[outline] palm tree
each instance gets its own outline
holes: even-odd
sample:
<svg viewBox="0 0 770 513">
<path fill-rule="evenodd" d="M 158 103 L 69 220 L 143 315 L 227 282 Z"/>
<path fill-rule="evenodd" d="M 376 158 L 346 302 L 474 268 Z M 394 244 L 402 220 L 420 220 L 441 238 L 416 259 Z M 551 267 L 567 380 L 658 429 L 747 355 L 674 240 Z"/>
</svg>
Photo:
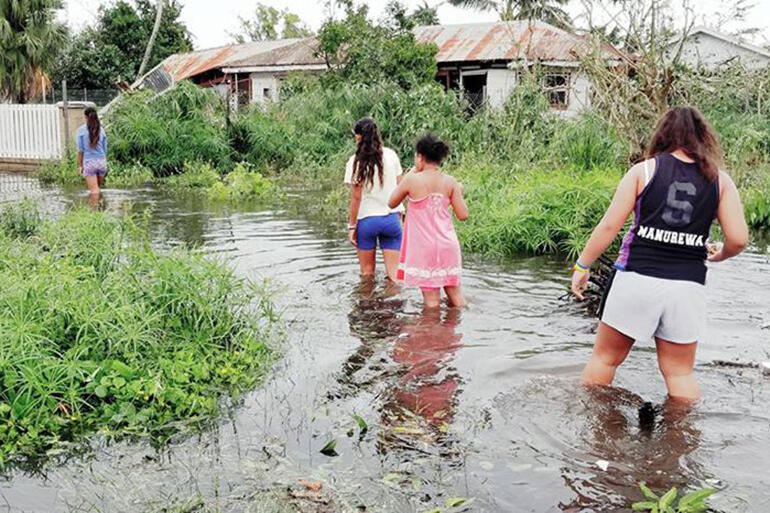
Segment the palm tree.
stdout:
<svg viewBox="0 0 770 513">
<path fill-rule="evenodd" d="M 61 0 L 0 0 L 0 99 L 7 98 L 19 103 L 26 103 L 29 98 L 28 92 L 34 88 L 35 77 L 38 77 L 49 68 L 55 58 L 57 49 L 64 42 L 65 30 L 63 26 L 55 21 L 55 11 L 61 8 Z"/>
<path fill-rule="evenodd" d="M 570 23 L 569 17 L 562 7 L 567 4 L 569 0 L 448 0 L 449 4 L 459 7 L 470 8 L 483 11 L 495 11 L 502 21 L 523 20 L 540 20 L 550 24 L 564 28 L 569 27 Z"/>
</svg>

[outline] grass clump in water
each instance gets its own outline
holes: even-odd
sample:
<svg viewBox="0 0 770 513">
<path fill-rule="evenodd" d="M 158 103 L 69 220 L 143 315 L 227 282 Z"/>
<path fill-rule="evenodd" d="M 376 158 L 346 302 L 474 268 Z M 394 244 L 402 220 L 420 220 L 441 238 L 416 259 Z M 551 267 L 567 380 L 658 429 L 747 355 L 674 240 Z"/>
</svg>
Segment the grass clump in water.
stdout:
<svg viewBox="0 0 770 513">
<path fill-rule="evenodd" d="M 144 229 L 128 218 L 118 219 L 107 214 L 76 210 L 56 220 L 43 221 L 37 233 L 26 237 L 3 224 L 0 228 L 0 369 L 3 385 L 0 395 L 0 467 L 30 461 L 80 443 L 99 430 L 109 437 L 144 436 L 159 444 L 181 429 L 217 418 L 222 400 L 254 387 L 269 366 L 272 354 L 266 343 L 273 317 L 270 300 L 251 283 L 235 276 L 231 268 L 198 252 L 181 249 L 162 253 L 151 248 Z"/>
</svg>

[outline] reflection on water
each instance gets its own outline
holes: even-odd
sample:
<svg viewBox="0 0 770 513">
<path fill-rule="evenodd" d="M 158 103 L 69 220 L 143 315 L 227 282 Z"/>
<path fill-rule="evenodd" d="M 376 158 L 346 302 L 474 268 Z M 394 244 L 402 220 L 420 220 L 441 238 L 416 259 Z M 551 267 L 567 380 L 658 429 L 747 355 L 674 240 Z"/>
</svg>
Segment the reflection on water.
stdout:
<svg viewBox="0 0 770 513">
<path fill-rule="evenodd" d="M 216 428 L 197 437 L 176 441 L 160 455 L 143 443 L 96 444 L 90 458 L 49 469 L 46 477 L 18 474 L 1 483 L 0 511 L 94 511 L 127 512 L 158 511 L 175 500 L 201 496 L 213 511 L 254 511 L 253 493 L 266 487 L 283 490 L 301 478 L 321 479 L 335 496 L 335 511 L 355 511 L 360 504 L 373 512 L 421 512 L 443 506 L 448 496 L 474 497 L 474 512 L 626 512 L 640 496 L 636 483 L 644 479 L 656 490 L 716 485 L 722 491 L 711 500 L 718 512 L 770 512 L 770 474 L 765 460 L 770 441 L 770 382 L 755 369 L 714 364 L 719 360 L 754 362 L 770 359 L 770 264 L 766 255 L 753 253 L 711 268 L 709 280 L 709 331 L 698 352 L 697 371 L 705 401 L 689 412 L 667 403 L 653 348 L 639 343 L 617 374 L 616 387 L 587 391 L 578 386 L 579 373 L 591 350 L 595 321 L 561 299 L 569 277 L 562 262 L 536 257 L 495 264 L 468 262 L 463 280 L 471 303 L 467 309 L 422 313 L 419 290 L 401 290 L 380 280 L 360 281 L 355 253 L 324 219 L 305 219 L 279 211 L 216 208 L 195 197 L 170 197 L 151 190 L 126 191 L 104 190 L 105 210 L 112 212 L 151 210 L 150 227 L 153 242 L 162 246 L 189 245 L 203 248 L 229 260 L 244 277 L 273 280 L 287 335 L 282 358 L 271 377 Z M 87 194 L 41 191 L 51 211 L 73 203 L 87 204 Z M 657 411 L 651 430 L 639 425 L 639 407 L 650 400 Z M 348 436 L 356 427 L 352 414 L 362 417 L 370 427 L 364 436 Z M 338 457 L 320 455 L 320 448 L 334 438 Z"/>
</svg>

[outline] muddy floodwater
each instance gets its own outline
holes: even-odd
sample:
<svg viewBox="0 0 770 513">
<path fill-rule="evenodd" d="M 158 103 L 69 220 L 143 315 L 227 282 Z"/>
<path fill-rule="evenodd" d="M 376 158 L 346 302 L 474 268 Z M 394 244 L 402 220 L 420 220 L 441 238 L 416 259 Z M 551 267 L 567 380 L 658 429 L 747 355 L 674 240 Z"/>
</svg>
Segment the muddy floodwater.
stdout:
<svg viewBox="0 0 770 513">
<path fill-rule="evenodd" d="M 240 274 L 256 280 L 269 279 L 282 317 L 282 357 L 268 379 L 210 431 L 176 441 L 158 452 L 145 443 L 104 443 L 96 440 L 88 457 L 72 458 L 39 474 L 14 473 L 0 482 L 0 512 L 150 512 L 197 497 L 219 511 L 282 511 L 262 501 L 264 491 L 284 490 L 301 479 L 322 480 L 330 503 L 305 507 L 321 511 L 421 512 L 444 506 L 450 497 L 468 498 L 470 512 L 630 512 L 630 502 L 641 499 L 636 483 L 643 479 L 655 490 L 709 486 L 720 490 L 711 500 L 713 512 L 770 512 L 770 377 L 762 377 L 756 363 L 770 360 L 770 259 L 755 251 L 709 269 L 709 331 L 698 350 L 697 371 L 705 400 L 688 413 L 665 403 L 665 390 L 651 342 L 639 342 L 618 374 L 615 388 L 587 392 L 578 385 L 579 373 L 591 350 L 596 321 L 563 298 L 569 276 L 562 260 L 525 257 L 495 264 L 466 257 L 464 282 L 470 302 L 467 309 L 432 315 L 422 313 L 418 291 L 389 288 L 380 274 L 374 283 L 361 283 L 353 250 L 344 242 L 344 234 L 323 221 L 282 210 L 221 210 L 192 199 L 175 198 L 149 190 L 104 192 L 107 210 L 152 207 L 151 233 L 157 245 L 198 245 L 232 262 Z M 52 206 L 87 201 L 81 193 L 37 192 Z M 637 410 L 647 400 L 655 404 L 659 412 L 651 429 L 640 429 Z M 336 439 L 335 456 L 320 454 L 321 448 Z M 353 415 L 361 417 L 368 427 L 364 434 Z"/>
</svg>

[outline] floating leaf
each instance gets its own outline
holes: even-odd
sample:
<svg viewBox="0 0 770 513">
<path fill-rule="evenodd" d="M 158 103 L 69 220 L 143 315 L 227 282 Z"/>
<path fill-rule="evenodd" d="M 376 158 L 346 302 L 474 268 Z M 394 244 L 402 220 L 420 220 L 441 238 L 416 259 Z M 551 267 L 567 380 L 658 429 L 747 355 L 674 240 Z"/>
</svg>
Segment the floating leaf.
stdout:
<svg viewBox="0 0 770 513">
<path fill-rule="evenodd" d="M 351 415 L 356 422 L 358 426 L 359 430 L 359 436 L 363 436 L 368 430 L 368 425 L 366 421 L 361 417 L 355 414 Z"/>
<path fill-rule="evenodd" d="M 643 502 L 638 502 L 634 503 L 631 507 L 632 511 L 649 511 L 657 507 L 657 502 L 645 501 Z"/>
<path fill-rule="evenodd" d="M 339 455 L 335 450 L 337 442 L 335 439 L 331 439 L 319 452 L 327 456 L 332 457 Z"/>
<path fill-rule="evenodd" d="M 458 507 L 463 505 L 468 501 L 466 498 L 460 497 L 452 497 L 446 500 L 446 506 L 452 508 Z"/>
</svg>

